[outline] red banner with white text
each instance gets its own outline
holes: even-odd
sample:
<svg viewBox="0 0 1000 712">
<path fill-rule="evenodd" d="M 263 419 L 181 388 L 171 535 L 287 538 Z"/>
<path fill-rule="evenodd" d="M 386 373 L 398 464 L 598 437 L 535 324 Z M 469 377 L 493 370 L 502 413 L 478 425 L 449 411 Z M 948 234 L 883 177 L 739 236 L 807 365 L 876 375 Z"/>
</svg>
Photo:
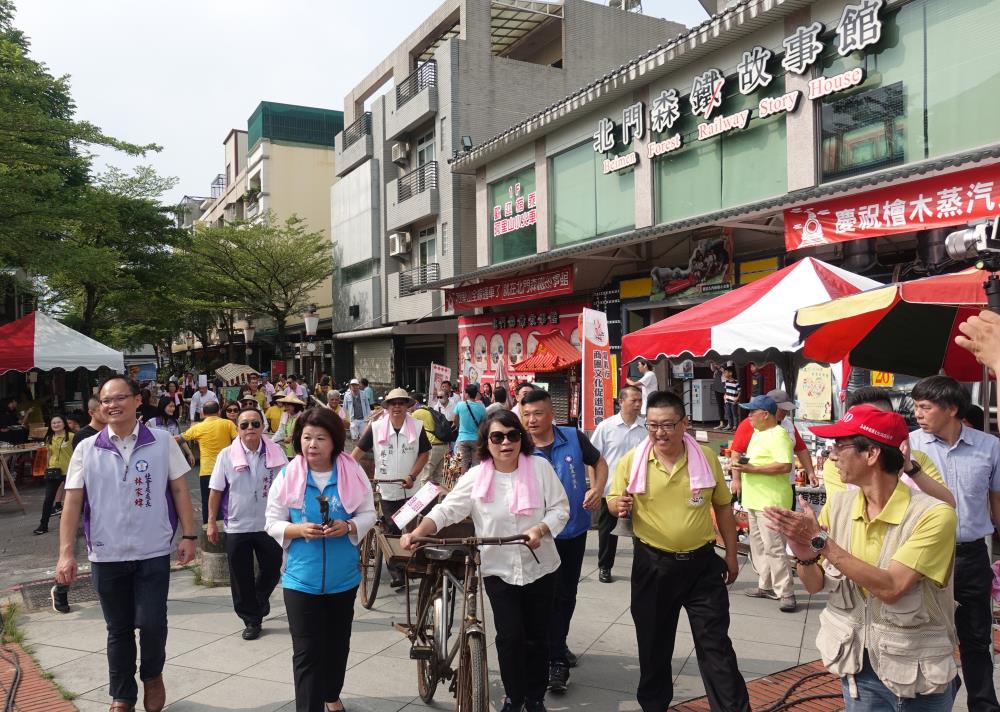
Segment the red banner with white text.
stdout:
<svg viewBox="0 0 1000 712">
<path fill-rule="evenodd" d="M 943 227 L 962 226 L 969 222 L 995 216 L 1000 210 L 1000 165 L 994 164 L 973 169 L 901 184 L 890 187 L 784 211 L 785 241 L 787 250 Z"/>
<path fill-rule="evenodd" d="M 480 307 L 496 306 L 534 300 L 546 300 L 554 297 L 573 293 L 573 267 L 571 265 L 548 271 L 523 276 L 492 280 L 469 286 L 444 290 L 447 309 L 456 311 Z"/>
</svg>

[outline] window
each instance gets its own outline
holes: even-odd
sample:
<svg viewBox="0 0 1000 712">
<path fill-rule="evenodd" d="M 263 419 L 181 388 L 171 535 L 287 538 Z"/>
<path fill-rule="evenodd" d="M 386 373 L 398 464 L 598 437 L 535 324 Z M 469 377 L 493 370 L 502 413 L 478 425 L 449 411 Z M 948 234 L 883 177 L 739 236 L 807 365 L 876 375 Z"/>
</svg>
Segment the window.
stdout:
<svg viewBox="0 0 1000 712">
<path fill-rule="evenodd" d="M 534 166 L 529 166 L 491 184 L 488 189 L 487 221 L 491 263 L 499 263 L 534 254 L 536 250 L 536 219 L 537 201 Z"/>
<path fill-rule="evenodd" d="M 341 283 L 348 284 L 373 277 L 376 273 L 376 261 L 372 259 L 341 268 Z"/>
<path fill-rule="evenodd" d="M 434 226 L 419 231 L 418 236 L 418 267 L 424 267 L 437 262 L 436 241 L 436 231 Z"/>
<path fill-rule="evenodd" d="M 604 174 L 603 169 L 605 155 L 594 151 L 589 141 L 553 157 L 550 162 L 551 201 L 553 245 L 558 247 L 632 227 L 635 223 L 635 197 L 634 168 Z"/>
<path fill-rule="evenodd" d="M 435 160 L 435 149 L 434 132 L 433 129 L 418 139 L 416 148 L 417 152 L 417 166 L 419 167 Z"/>
</svg>

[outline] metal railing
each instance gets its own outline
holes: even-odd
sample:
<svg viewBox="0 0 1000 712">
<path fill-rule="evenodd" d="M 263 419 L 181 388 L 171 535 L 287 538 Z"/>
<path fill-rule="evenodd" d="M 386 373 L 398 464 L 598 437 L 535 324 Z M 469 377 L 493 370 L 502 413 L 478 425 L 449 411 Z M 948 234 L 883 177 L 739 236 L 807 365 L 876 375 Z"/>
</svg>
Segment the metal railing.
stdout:
<svg viewBox="0 0 1000 712">
<path fill-rule="evenodd" d="M 397 202 L 400 203 L 422 192 L 433 189 L 437 189 L 438 185 L 437 179 L 438 175 L 437 171 L 438 165 L 436 161 L 431 161 L 400 177 L 397 183 Z"/>
<path fill-rule="evenodd" d="M 212 199 L 220 197 L 224 193 L 227 186 L 227 175 L 220 173 L 213 180 L 211 184 L 211 195 Z"/>
<path fill-rule="evenodd" d="M 396 87 L 396 109 L 400 108 L 426 88 L 436 85 L 436 60 L 429 60 L 422 64 Z"/>
<path fill-rule="evenodd" d="M 350 146 L 365 136 L 371 135 L 372 131 L 372 116 L 371 112 L 365 112 L 353 123 L 342 131 L 342 150 L 346 150 Z"/>
<path fill-rule="evenodd" d="M 420 287 L 425 284 L 439 279 L 440 271 L 440 267 L 438 263 L 429 263 L 407 271 L 401 272 L 399 276 L 399 296 L 402 297 L 411 295 Z"/>
</svg>

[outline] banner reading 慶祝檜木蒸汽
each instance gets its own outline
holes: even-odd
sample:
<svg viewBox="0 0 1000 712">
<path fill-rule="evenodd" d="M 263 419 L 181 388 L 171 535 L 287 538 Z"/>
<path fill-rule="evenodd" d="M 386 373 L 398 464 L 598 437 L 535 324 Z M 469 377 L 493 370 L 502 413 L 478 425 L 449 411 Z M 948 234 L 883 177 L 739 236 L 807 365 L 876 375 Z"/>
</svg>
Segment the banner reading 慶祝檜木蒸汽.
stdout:
<svg viewBox="0 0 1000 712">
<path fill-rule="evenodd" d="M 600 311 L 584 308 L 579 318 L 582 349 L 581 374 L 582 395 L 580 406 L 581 429 L 588 431 L 595 429 L 598 423 L 614 415 L 610 346 L 606 313 Z"/>
</svg>

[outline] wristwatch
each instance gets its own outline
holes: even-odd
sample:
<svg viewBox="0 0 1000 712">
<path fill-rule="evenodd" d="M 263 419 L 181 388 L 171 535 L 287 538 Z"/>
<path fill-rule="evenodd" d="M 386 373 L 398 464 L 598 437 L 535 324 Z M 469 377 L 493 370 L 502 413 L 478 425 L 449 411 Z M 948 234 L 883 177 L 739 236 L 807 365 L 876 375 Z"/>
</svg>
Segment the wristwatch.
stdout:
<svg viewBox="0 0 1000 712">
<path fill-rule="evenodd" d="M 903 469 L 904 474 L 912 478 L 919 473 L 922 469 L 918 461 L 910 460 L 911 469 Z"/>
<path fill-rule="evenodd" d="M 826 546 L 829 536 L 827 532 L 821 531 L 818 535 L 812 538 L 810 542 L 810 548 L 815 552 L 821 552 Z"/>
<path fill-rule="evenodd" d="M 200 538 L 196 535 L 182 535 L 182 539 L 192 541 L 196 541 Z"/>
</svg>

